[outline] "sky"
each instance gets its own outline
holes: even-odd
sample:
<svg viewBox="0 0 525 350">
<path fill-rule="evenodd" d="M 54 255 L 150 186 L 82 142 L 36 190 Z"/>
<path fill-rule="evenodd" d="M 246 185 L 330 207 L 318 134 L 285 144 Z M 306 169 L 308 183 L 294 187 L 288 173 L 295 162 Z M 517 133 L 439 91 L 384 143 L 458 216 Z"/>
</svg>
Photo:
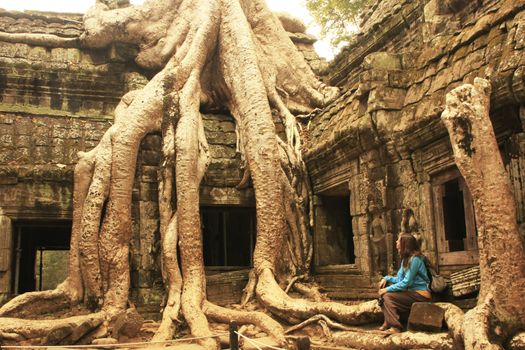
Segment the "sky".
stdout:
<svg viewBox="0 0 525 350">
<path fill-rule="evenodd" d="M 84 13 L 96 0 L 0 0 L 0 7 L 9 10 L 32 10 L 56 12 L 61 12 Z M 306 9 L 304 0 L 266 0 L 267 4 L 273 11 L 282 12 L 287 12 L 303 20 L 308 27 L 307 32 L 319 38 L 320 28 L 316 25 Z M 319 40 L 314 46 L 319 55 L 328 59 L 332 59 L 334 54 L 331 49 L 328 40 Z M 131 0 L 133 4 L 142 3 L 142 0 Z"/>
</svg>

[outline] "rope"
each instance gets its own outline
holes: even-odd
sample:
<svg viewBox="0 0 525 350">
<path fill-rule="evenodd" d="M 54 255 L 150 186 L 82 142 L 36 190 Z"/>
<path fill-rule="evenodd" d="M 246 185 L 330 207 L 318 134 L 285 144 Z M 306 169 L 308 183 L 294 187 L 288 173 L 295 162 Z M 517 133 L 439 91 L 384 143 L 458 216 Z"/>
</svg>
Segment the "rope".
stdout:
<svg viewBox="0 0 525 350">
<path fill-rule="evenodd" d="M 168 344 L 180 342 L 186 342 L 196 340 L 211 338 L 215 338 L 226 335 L 229 335 L 229 333 L 222 333 L 209 336 L 196 337 L 188 338 L 182 338 L 166 341 L 137 342 L 133 343 L 102 344 L 98 345 L 91 344 L 89 345 L 66 345 L 44 346 L 35 346 L 31 345 L 23 346 L 7 346 L 5 345 L 1 346 L 1 349 L 35 349 L 72 348 L 80 349 L 95 348 L 108 348 L 129 347 L 145 345 L 158 344 Z"/>
<path fill-rule="evenodd" d="M 254 345 L 258 350 L 262 350 L 262 348 L 257 345 L 259 345 L 263 346 L 266 348 L 277 350 L 287 350 L 285 349 L 271 346 L 262 342 L 258 341 L 254 339 L 251 339 L 240 333 L 236 331 L 235 332 L 236 334 L 241 337 L 245 339 Z"/>
</svg>

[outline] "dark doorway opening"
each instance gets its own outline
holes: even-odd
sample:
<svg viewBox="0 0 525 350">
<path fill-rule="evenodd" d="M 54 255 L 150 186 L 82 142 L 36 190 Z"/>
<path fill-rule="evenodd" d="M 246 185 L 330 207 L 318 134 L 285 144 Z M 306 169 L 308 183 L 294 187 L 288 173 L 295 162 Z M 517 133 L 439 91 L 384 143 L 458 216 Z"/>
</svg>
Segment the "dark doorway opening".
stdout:
<svg viewBox="0 0 525 350">
<path fill-rule="evenodd" d="M 13 267 L 12 290 L 14 294 L 19 294 L 31 291 L 53 289 L 67 276 L 68 262 L 68 252 L 70 247 L 71 225 L 70 221 L 54 221 L 36 222 L 28 221 L 26 222 L 16 222 L 14 228 L 15 253 L 13 255 Z"/>
<path fill-rule="evenodd" d="M 242 268 L 251 266 L 253 250 L 255 245 L 256 222 L 255 209 L 251 208 L 229 207 L 201 207 L 201 216 L 203 240 L 204 262 L 206 267 L 219 267 Z"/>
<path fill-rule="evenodd" d="M 448 242 L 449 250 L 451 252 L 465 250 L 465 240 L 467 236 L 463 191 L 460 188 L 458 179 L 446 182 L 444 185 L 444 194 L 442 198 L 443 202 L 443 212 L 445 231 L 445 238 Z"/>
<path fill-rule="evenodd" d="M 352 225 L 352 218 L 350 212 L 350 195 L 340 196 L 334 196 L 320 196 L 320 204 L 317 210 L 316 238 L 317 266 L 356 264 L 355 263 L 356 258 L 354 244 L 354 235 Z"/>
</svg>

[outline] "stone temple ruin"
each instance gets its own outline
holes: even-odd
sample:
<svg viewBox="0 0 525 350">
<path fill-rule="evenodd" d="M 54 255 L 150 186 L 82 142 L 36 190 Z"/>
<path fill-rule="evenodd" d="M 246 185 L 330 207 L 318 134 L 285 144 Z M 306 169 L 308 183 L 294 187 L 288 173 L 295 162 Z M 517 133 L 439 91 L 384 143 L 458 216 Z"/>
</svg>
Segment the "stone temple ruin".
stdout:
<svg viewBox="0 0 525 350">
<path fill-rule="evenodd" d="M 397 266 L 394 242 L 402 231 L 420 236 L 424 251 L 446 276 L 457 276 L 457 296 L 474 292 L 478 251 L 474 205 L 470 193 L 454 162 L 448 134 L 440 118 L 448 91 L 479 76 L 492 82 L 491 117 L 507 172 L 512 182 L 520 228 L 525 224 L 525 133 L 525 1 L 409 0 L 400 1 L 382 0 L 367 9 L 359 35 L 329 65 L 317 58 L 311 44 L 316 40 L 283 20 L 290 37 L 319 76 L 331 85 L 339 87 L 344 93 L 332 104 L 303 118 L 305 143 L 303 153 L 311 181 L 314 254 L 313 273 L 322 290 L 335 299 L 374 299 L 378 277 Z M 101 49 L 81 49 L 73 39 L 68 47 L 18 43 L 2 33 L 45 33 L 75 39 L 83 32 L 81 15 L 0 11 L 0 302 L 23 292 L 54 288 L 66 263 L 72 212 L 73 169 L 77 152 L 92 149 L 112 122 L 112 113 L 123 94 L 145 84 L 152 75 L 133 63 L 137 48 L 120 43 Z M 243 176 L 242 162 L 237 152 L 234 118 L 219 111 L 207 111 L 204 122 L 212 159 L 200 189 L 208 299 L 223 304 L 237 302 L 248 279 L 248 273 L 255 236 L 254 194 L 251 187 L 237 188 Z M 163 292 L 159 258 L 159 227 L 157 169 L 162 157 L 160 135 L 151 134 L 142 141 L 133 193 L 133 229 L 131 245 L 131 297 L 141 313 L 157 316 Z"/>
</svg>

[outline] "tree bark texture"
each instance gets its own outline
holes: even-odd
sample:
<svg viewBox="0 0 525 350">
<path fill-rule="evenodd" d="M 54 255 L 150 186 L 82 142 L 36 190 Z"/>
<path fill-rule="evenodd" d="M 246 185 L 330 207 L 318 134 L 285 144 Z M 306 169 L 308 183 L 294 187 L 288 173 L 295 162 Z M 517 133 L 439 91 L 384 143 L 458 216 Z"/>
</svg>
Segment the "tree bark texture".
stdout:
<svg viewBox="0 0 525 350">
<path fill-rule="evenodd" d="M 515 205 L 511 189 L 510 181 L 503 164 L 490 118 L 490 82 L 477 78 L 473 85 L 465 84 L 451 91 L 446 98 L 446 108 L 442 115 L 442 119 L 449 133 L 456 163 L 470 190 L 474 203 L 480 253 L 481 289 L 477 307 L 466 315 L 464 327 L 465 345 L 466 349 L 501 349 L 498 338 L 507 338 L 513 330 L 525 328 L 525 305 L 522 301 L 522 295 L 525 288 L 525 247 L 518 231 Z"/>
</svg>

